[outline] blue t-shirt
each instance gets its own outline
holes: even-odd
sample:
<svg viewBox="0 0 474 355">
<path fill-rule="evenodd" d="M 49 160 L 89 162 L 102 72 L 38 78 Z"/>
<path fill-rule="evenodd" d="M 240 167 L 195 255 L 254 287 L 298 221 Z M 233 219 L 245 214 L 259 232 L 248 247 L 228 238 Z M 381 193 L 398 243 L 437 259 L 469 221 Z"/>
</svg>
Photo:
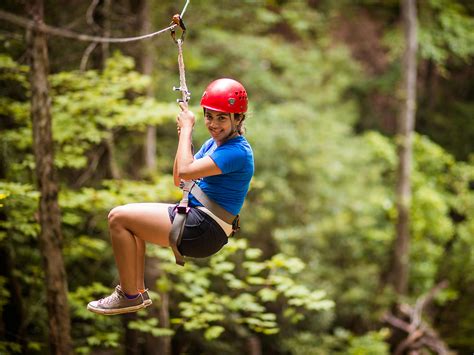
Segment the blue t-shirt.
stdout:
<svg viewBox="0 0 474 355">
<path fill-rule="evenodd" d="M 218 147 L 212 137 L 206 141 L 195 155 L 195 159 L 200 159 L 209 155 L 222 172 L 223 174 L 205 177 L 198 181 L 198 184 L 208 197 L 232 214 L 237 215 L 240 211 L 249 188 L 250 181 L 254 172 L 254 165 L 253 152 L 247 140 L 242 136 L 237 136 L 227 141 Z M 189 197 L 189 206 L 194 207 L 202 205 L 191 193 Z"/>
</svg>

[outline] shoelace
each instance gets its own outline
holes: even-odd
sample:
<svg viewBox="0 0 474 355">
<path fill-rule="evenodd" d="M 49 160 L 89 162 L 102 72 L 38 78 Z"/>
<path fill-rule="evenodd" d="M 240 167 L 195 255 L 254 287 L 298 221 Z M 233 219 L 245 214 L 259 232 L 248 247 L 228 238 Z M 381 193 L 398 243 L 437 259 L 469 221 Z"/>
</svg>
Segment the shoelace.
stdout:
<svg viewBox="0 0 474 355">
<path fill-rule="evenodd" d="M 117 300 L 117 301 L 123 298 L 119 293 L 117 289 L 109 296 L 99 300 L 99 304 L 108 304 L 112 303 L 112 302 Z"/>
</svg>

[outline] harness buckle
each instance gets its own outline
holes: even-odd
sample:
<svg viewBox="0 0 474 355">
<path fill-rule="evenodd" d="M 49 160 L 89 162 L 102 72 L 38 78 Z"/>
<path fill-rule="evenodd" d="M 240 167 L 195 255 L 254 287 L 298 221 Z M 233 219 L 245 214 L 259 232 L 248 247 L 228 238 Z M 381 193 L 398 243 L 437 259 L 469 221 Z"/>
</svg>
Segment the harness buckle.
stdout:
<svg viewBox="0 0 474 355">
<path fill-rule="evenodd" d="M 232 226 L 233 234 L 239 231 L 240 229 L 240 215 L 237 215 L 232 223 Z"/>
<path fill-rule="evenodd" d="M 189 212 L 190 208 L 191 207 L 183 206 L 178 205 L 176 208 L 177 212 L 177 213 L 182 214 L 187 214 Z"/>
</svg>

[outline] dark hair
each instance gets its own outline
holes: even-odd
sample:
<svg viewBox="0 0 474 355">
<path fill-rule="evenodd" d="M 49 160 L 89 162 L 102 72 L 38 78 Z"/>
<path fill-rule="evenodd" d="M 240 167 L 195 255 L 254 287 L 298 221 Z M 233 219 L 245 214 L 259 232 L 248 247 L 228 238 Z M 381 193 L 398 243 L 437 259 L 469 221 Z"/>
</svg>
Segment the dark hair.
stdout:
<svg viewBox="0 0 474 355">
<path fill-rule="evenodd" d="M 241 135 L 245 134 L 246 128 L 245 130 L 244 121 L 246 117 L 245 113 L 235 113 L 234 116 L 235 119 L 240 119 L 240 121 L 237 127 L 237 132 Z"/>
</svg>

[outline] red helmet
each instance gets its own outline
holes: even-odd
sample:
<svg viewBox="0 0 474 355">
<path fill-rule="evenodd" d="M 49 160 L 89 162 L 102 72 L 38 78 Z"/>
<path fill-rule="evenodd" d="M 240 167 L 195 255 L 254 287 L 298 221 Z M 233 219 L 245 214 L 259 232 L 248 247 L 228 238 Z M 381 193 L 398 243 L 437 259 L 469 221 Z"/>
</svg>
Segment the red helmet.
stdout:
<svg viewBox="0 0 474 355">
<path fill-rule="evenodd" d="M 242 84 L 232 79 L 226 78 L 218 79 L 210 83 L 204 92 L 200 103 L 202 107 L 212 110 L 231 113 L 243 113 L 247 111 L 248 100 L 246 91 Z"/>
</svg>

